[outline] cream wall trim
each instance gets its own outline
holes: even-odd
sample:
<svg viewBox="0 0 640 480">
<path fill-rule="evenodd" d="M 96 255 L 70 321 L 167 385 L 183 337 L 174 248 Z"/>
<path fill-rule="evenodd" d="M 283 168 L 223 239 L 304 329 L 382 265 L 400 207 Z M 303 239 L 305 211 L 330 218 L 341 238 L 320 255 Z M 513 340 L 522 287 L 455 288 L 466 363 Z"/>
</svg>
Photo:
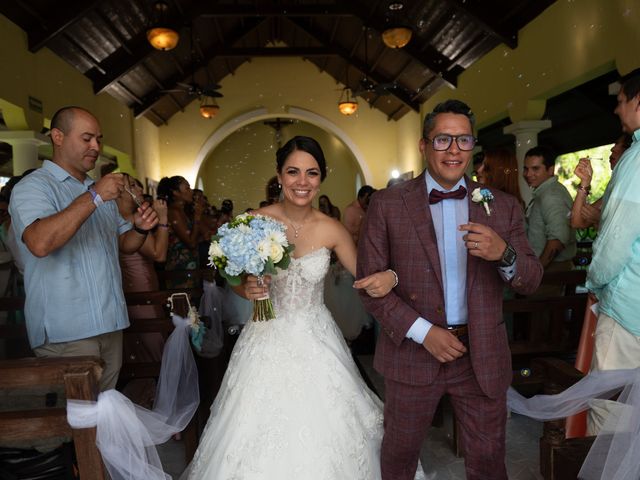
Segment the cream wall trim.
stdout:
<svg viewBox="0 0 640 480">
<path fill-rule="evenodd" d="M 227 137 L 237 130 L 249 124 L 274 117 L 299 119 L 330 132 L 344 143 L 354 156 L 364 176 L 365 183 L 372 181 L 372 176 L 361 151 L 349 136 L 340 128 L 322 116 L 307 110 L 296 107 L 288 107 L 285 112 L 274 114 L 265 108 L 261 108 L 247 112 L 234 118 L 222 125 L 206 140 L 196 156 L 190 177 L 187 179 L 192 185 L 196 184 L 200 168 L 210 152 Z"/>
</svg>

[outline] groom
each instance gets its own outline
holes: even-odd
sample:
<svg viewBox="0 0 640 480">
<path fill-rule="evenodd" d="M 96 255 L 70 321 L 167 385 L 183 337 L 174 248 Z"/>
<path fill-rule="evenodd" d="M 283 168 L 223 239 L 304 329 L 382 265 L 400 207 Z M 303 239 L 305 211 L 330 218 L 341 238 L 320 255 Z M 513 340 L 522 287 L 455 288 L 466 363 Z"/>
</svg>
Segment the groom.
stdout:
<svg viewBox="0 0 640 480">
<path fill-rule="evenodd" d="M 365 306 L 383 326 L 377 345 L 374 366 L 385 378 L 385 431 L 382 445 L 381 466 L 383 480 L 414 479 L 421 446 L 439 401 L 444 394 L 449 394 L 459 425 L 468 479 L 506 479 L 505 456 L 506 393 L 512 377 L 511 359 L 502 312 L 503 287 L 507 285 L 523 295 L 535 292 L 544 270 L 528 244 L 524 229 L 522 209 L 514 197 L 495 190 L 481 202 L 475 189 L 481 186 L 465 176 L 476 140 L 473 136 L 474 117 L 467 105 L 457 100 L 449 100 L 438 105 L 425 119 L 419 149 L 426 159 L 427 169 L 417 178 L 375 193 L 372 197 L 360 238 L 358 260 L 358 278 L 391 268 L 396 271 L 400 283 L 384 298 L 362 297 Z"/>
</svg>

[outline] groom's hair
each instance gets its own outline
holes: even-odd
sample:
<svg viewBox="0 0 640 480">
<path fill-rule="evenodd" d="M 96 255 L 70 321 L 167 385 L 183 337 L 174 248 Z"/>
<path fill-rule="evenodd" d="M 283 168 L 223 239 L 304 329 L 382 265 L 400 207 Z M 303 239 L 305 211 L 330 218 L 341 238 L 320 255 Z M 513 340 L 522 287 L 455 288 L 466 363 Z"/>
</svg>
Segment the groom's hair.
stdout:
<svg viewBox="0 0 640 480">
<path fill-rule="evenodd" d="M 317 163 L 320 171 L 322 182 L 326 177 L 326 161 L 322 149 L 317 141 L 311 137 L 303 136 L 296 136 L 291 139 L 276 152 L 277 173 L 281 173 L 286 160 L 293 152 L 298 150 L 303 151 L 313 156 Z"/>
<path fill-rule="evenodd" d="M 469 120 L 473 131 L 475 123 L 475 116 L 468 105 L 461 101 L 453 99 L 449 99 L 437 105 L 432 112 L 426 115 L 423 125 L 423 138 L 427 138 L 435 125 L 435 120 L 438 114 L 445 113 L 451 113 L 465 115 Z"/>
</svg>

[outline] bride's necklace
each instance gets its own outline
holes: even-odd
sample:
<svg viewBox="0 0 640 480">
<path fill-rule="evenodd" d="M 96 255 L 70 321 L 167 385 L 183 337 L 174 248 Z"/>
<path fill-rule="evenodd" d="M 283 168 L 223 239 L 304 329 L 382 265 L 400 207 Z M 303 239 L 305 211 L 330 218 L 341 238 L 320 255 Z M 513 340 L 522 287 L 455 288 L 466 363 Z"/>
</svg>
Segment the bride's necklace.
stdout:
<svg viewBox="0 0 640 480">
<path fill-rule="evenodd" d="M 287 220 L 292 227 L 294 231 L 294 238 L 298 238 L 300 230 L 302 229 L 306 222 L 306 217 L 305 219 L 301 224 L 297 225 L 285 214 L 285 216 Z"/>
</svg>

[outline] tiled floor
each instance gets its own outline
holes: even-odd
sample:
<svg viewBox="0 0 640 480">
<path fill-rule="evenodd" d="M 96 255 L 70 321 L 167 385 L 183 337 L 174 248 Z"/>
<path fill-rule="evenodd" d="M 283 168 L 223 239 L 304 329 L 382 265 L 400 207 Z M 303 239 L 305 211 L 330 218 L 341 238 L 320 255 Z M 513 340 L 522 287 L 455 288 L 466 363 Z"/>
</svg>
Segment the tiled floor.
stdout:
<svg viewBox="0 0 640 480">
<path fill-rule="evenodd" d="M 507 428 L 507 467 L 509 478 L 513 480 L 538 480 L 542 478 L 538 471 L 538 440 L 541 435 L 542 427 L 541 423 L 518 415 L 513 415 L 508 419 Z M 423 446 L 421 454 L 421 461 L 428 480 L 452 480 L 465 479 L 463 459 L 456 457 L 453 450 L 452 423 L 450 412 L 445 410 L 445 417 L 442 427 L 432 427 Z M 181 441 L 171 440 L 158 448 L 160 457 L 166 472 L 170 474 L 174 479 L 178 479 L 184 468 L 184 447 Z M 371 368 L 372 356 L 360 356 L 359 360 L 374 386 L 379 392 L 383 392 L 383 382 L 381 377 Z"/>
</svg>

